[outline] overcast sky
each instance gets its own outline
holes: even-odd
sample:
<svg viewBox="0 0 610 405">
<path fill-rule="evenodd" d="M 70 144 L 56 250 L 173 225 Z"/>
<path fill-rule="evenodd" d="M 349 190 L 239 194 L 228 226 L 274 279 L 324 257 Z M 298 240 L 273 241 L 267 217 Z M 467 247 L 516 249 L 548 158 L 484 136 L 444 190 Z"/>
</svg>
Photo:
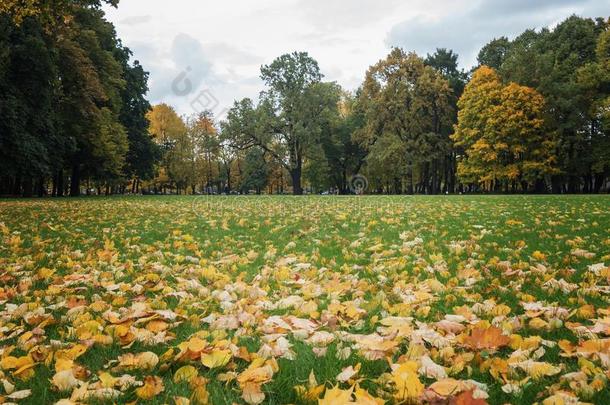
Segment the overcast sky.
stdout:
<svg viewBox="0 0 610 405">
<path fill-rule="evenodd" d="M 573 14 L 589 17 L 610 16 L 610 0 L 274 0 L 231 0 L 213 1 L 191 0 L 121 0 L 118 10 L 106 7 L 107 16 L 116 26 L 119 36 L 150 74 L 149 100 L 154 104 L 164 102 L 174 106 L 179 113 L 189 115 L 204 108 L 210 109 L 219 117 L 237 99 L 245 97 L 256 98 L 263 86 L 258 76 L 261 65 L 270 63 L 276 56 L 293 51 L 306 51 L 317 60 L 326 79 L 336 81 L 346 89 L 353 90 L 360 84 L 368 67 L 386 55 L 392 46 L 400 46 L 424 56 L 438 47 L 452 48 L 459 53 L 461 67 L 468 68 L 473 65 L 480 47 L 495 37 L 504 35 L 513 37 L 527 28 L 550 26 Z"/>
</svg>

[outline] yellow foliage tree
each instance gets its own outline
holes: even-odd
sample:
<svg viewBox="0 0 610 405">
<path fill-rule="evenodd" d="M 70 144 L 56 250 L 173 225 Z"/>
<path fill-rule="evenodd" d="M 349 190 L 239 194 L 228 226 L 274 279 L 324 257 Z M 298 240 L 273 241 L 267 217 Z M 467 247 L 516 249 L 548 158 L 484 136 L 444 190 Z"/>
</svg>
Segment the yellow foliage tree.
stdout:
<svg viewBox="0 0 610 405">
<path fill-rule="evenodd" d="M 155 186 L 159 185 L 163 190 L 166 186 L 175 187 L 179 190 L 185 190 L 192 180 L 191 165 L 193 148 L 188 137 L 187 128 L 181 117 L 177 114 L 173 108 L 165 104 L 160 104 L 154 106 L 147 116 L 150 123 L 149 131 L 156 143 L 160 145 L 163 155 L 158 174 L 154 181 Z"/>
<path fill-rule="evenodd" d="M 458 162 L 458 176 L 466 183 L 479 183 L 487 190 L 514 189 L 519 186 L 526 190 L 543 179 L 547 175 L 557 173 L 556 167 L 555 144 L 553 136 L 545 131 L 544 110 L 544 98 L 534 89 L 513 83 L 503 84 L 495 70 L 485 65 L 476 70 L 458 103 L 459 110 L 458 121 L 452 138 L 456 146 L 462 147 L 465 153 Z"/>
</svg>

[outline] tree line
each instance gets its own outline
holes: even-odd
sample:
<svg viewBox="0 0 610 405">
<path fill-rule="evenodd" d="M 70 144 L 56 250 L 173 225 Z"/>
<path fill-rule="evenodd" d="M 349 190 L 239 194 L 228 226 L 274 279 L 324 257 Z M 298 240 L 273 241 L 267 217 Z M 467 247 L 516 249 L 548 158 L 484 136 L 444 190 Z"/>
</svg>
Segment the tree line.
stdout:
<svg viewBox="0 0 610 405">
<path fill-rule="evenodd" d="M 477 66 L 467 72 L 459 67 L 457 53 L 441 48 L 424 58 L 397 48 L 367 70 L 362 86 L 350 93 L 333 82 L 325 81 L 317 62 L 304 51 L 283 55 L 260 69 L 265 88 L 257 99 L 238 99 L 219 124 L 208 110 L 185 118 L 165 103 L 151 107 L 146 100 L 147 74 L 138 62 L 130 63 L 131 52 L 123 46 L 95 1 L 63 1 L 60 12 L 56 7 L 27 10 L 22 6 L 10 8 L 12 0 L 0 10 L 0 87 L 3 101 L 0 107 L 0 194 L 78 195 L 82 189 L 99 192 L 190 193 L 354 193 L 352 179 L 358 174 L 368 178 L 367 193 L 545 192 L 566 193 L 607 191 L 610 174 L 610 21 L 571 16 L 551 29 L 528 30 L 512 40 L 502 37 L 490 41 L 479 53 Z"/>
<path fill-rule="evenodd" d="M 100 3 L 116 4 L 118 0 L 38 1 L 3 0 L 0 6 L 0 194 L 24 195 L 79 195 L 84 184 L 87 190 L 125 191 L 127 180 L 137 181 L 153 178 L 161 151 L 148 132 L 147 112 L 152 108 L 146 99 L 148 75 L 138 61 L 130 62 L 132 52 L 120 42 L 112 24 L 105 20 Z"/>
<path fill-rule="evenodd" d="M 610 172 L 610 21 L 571 16 L 552 29 L 528 30 L 511 41 L 504 37 L 492 40 L 478 54 L 478 66 L 467 72 L 458 67 L 458 54 L 442 48 L 424 58 L 395 47 L 387 57 L 369 68 L 362 85 L 352 94 L 345 92 L 334 83 L 324 82 L 315 61 L 304 53 L 284 55 L 260 71 L 267 88 L 256 104 L 250 98 L 236 102 L 221 126 L 221 135 L 237 150 L 255 150 L 267 160 L 281 166 L 291 176 L 294 194 L 301 193 L 303 180 L 314 193 L 331 188 L 341 193 L 350 193 L 349 178 L 362 173 L 368 178 L 369 193 L 539 192 L 568 193 L 607 191 Z"/>
</svg>

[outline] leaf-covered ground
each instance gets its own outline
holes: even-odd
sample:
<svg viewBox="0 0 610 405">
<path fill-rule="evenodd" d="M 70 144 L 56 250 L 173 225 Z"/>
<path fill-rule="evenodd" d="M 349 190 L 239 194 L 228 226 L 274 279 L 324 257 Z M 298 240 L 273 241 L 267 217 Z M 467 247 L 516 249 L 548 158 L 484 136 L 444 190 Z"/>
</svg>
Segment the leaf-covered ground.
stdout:
<svg viewBox="0 0 610 405">
<path fill-rule="evenodd" d="M 64 200 L 4 200 L 0 205 L 0 396 L 7 403 L 129 403 L 178 404 L 287 403 L 358 404 L 428 403 L 439 404 L 610 403 L 610 198 L 606 196 L 541 196 L 457 197 L 146 197 Z"/>
</svg>

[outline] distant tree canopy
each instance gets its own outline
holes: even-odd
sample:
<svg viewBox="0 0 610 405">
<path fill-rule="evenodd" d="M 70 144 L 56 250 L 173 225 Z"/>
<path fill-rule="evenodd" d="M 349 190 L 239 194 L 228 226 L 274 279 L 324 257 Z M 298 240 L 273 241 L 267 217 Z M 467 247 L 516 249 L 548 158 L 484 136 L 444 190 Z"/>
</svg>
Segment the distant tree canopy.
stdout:
<svg viewBox="0 0 610 405">
<path fill-rule="evenodd" d="M 261 67 L 261 78 L 269 88 L 261 94 L 260 104 L 255 107 L 249 99 L 236 102 L 223 129 L 224 134 L 237 149 L 247 149 L 255 146 L 265 151 L 273 159 L 287 170 L 291 177 L 294 194 L 302 194 L 303 190 L 301 185 L 304 161 L 320 151 L 318 147 L 325 128 L 337 113 L 340 94 L 340 88 L 335 83 L 324 83 L 317 62 L 306 53 L 296 53 L 280 56 L 269 65 Z"/>
<path fill-rule="evenodd" d="M 370 68 L 361 87 L 351 96 L 338 89 L 339 109 L 328 109 L 323 122 L 307 121 L 317 130 L 308 130 L 304 137 L 311 142 L 302 157 L 306 180 L 312 192 L 331 188 L 341 192 L 350 192 L 348 178 L 360 172 L 368 176 L 369 192 L 403 193 L 504 192 L 597 192 L 607 190 L 610 173 L 610 108 L 610 26 L 608 21 L 572 16 L 551 29 L 528 30 L 511 40 L 505 37 L 494 39 L 482 48 L 478 56 L 479 65 L 467 73 L 457 67 L 458 54 L 441 47 L 424 59 L 396 47 L 387 57 Z M 268 126 L 271 109 L 263 99 L 257 107 L 249 99 L 235 104 L 223 126 L 223 134 L 243 148 L 265 145 L 284 146 L 284 150 L 275 150 L 275 159 L 285 166 L 292 161 L 295 150 L 287 143 L 278 142 L 271 134 L 282 134 L 275 127 Z M 298 65 L 287 64 L 290 70 Z"/>
<path fill-rule="evenodd" d="M 448 80 L 441 72 L 431 66 L 426 66 L 423 60 L 414 53 L 408 54 L 396 47 L 386 59 L 371 67 L 367 73 L 359 99 L 365 118 L 364 126 L 354 133 L 354 137 L 368 153 L 365 160 L 375 169 L 370 172 L 377 184 L 384 182 L 393 185 L 395 192 L 402 192 L 404 178 L 408 181 L 408 192 L 436 193 L 440 192 L 442 183 L 448 184 L 448 179 L 442 177 L 448 173 L 443 165 L 448 164 L 451 148 L 448 131 L 453 116 L 451 102 L 452 91 Z"/>
<path fill-rule="evenodd" d="M 356 175 L 366 175 L 369 193 L 546 192 L 564 193 L 608 191 L 610 175 L 610 24 L 608 20 L 570 17 L 551 29 L 527 30 L 513 39 L 501 37 L 492 40 L 478 52 L 478 65 L 468 72 L 459 67 L 457 53 L 442 47 L 424 58 L 396 47 L 367 71 L 362 85 L 352 93 L 324 79 L 316 60 L 305 52 L 288 53 L 261 67 L 260 76 L 265 86 L 258 99 L 238 99 L 220 123 L 207 111 L 183 117 L 166 103 L 151 107 L 146 98 L 148 74 L 122 43 L 101 10 L 102 3 L 118 6 L 115 0 L 4 0 L 0 6 L 0 195 L 80 195 L 84 190 L 101 192 L 202 193 L 286 193 L 325 192 L 345 194 L 355 192 L 351 179 Z"/>
<path fill-rule="evenodd" d="M 557 142 L 556 152 L 559 171 L 550 180 L 553 192 L 597 192 L 602 188 L 610 173 L 610 161 L 608 157 L 608 139 L 610 135 L 603 123 L 604 107 L 599 102 L 610 96 L 607 69 L 600 69 L 607 57 L 597 51 L 608 38 L 609 22 L 602 19 L 593 20 L 573 16 L 558 24 L 553 30 L 543 29 L 539 31 L 527 30 L 509 43 L 502 62 L 497 68 L 503 81 L 516 83 L 533 88 L 545 98 L 546 131 L 555 135 Z"/>
<path fill-rule="evenodd" d="M 41 195 L 50 192 L 54 195 L 80 195 L 83 180 L 90 187 L 118 187 L 127 179 L 152 178 L 157 151 L 148 132 L 148 122 L 144 116 L 151 107 L 146 99 L 148 75 L 137 61 L 130 63 L 131 51 L 121 44 L 112 25 L 105 20 L 99 2 L 89 1 L 31 2 L 10 1 L 2 3 L 0 18 L 0 88 L 2 100 L 0 110 L 0 193 L 30 195 L 35 192 Z"/>
</svg>

